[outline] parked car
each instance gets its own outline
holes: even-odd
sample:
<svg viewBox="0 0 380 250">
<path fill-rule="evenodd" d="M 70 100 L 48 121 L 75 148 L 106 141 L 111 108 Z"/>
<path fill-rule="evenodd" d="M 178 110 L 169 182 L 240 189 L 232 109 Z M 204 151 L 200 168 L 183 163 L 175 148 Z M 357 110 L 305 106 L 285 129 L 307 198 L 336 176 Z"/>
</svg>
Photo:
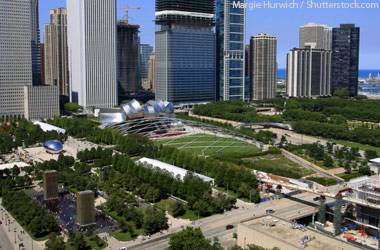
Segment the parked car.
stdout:
<svg viewBox="0 0 380 250">
<path fill-rule="evenodd" d="M 318 201 L 320 197 L 318 196 L 317 196 L 313 198 L 314 201 Z"/>
<path fill-rule="evenodd" d="M 266 214 L 272 214 L 276 212 L 272 209 L 267 209 L 266 212 Z"/>
<path fill-rule="evenodd" d="M 120 248 L 118 249 L 120 250 L 127 250 L 127 247 L 122 247 Z"/>
<path fill-rule="evenodd" d="M 230 230 L 234 228 L 234 226 L 232 225 L 227 225 L 226 228 L 226 230 Z"/>
</svg>

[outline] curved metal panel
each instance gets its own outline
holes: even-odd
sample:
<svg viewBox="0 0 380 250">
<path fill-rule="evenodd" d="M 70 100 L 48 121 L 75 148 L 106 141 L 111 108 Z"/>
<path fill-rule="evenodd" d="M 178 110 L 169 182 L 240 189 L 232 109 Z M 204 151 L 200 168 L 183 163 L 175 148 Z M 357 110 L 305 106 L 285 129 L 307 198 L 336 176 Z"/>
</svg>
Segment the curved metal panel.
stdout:
<svg viewBox="0 0 380 250">
<path fill-rule="evenodd" d="M 165 112 L 166 108 L 165 109 L 165 105 L 163 101 L 159 99 L 157 99 L 156 102 L 160 109 L 159 111 L 161 112 Z"/>
<path fill-rule="evenodd" d="M 126 114 L 125 114 L 121 112 L 119 113 L 100 113 L 99 116 L 100 123 L 118 123 L 125 122 L 126 120 Z"/>
<path fill-rule="evenodd" d="M 159 112 L 152 106 L 144 106 L 144 117 L 149 118 L 153 117 L 157 117 L 159 116 Z"/>
</svg>

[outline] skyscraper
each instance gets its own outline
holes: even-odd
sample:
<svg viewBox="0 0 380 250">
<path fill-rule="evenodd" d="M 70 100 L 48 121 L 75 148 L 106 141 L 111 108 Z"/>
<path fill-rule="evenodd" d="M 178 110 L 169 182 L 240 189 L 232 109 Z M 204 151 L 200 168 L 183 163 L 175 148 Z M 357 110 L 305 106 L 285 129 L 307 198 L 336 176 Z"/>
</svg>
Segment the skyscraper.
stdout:
<svg viewBox="0 0 380 250">
<path fill-rule="evenodd" d="M 151 45 L 147 44 L 140 44 L 140 68 L 141 78 L 144 79 L 148 78 L 148 63 L 150 59 L 150 55 L 153 50 L 153 48 Z"/>
<path fill-rule="evenodd" d="M 40 36 L 39 23 L 38 0 L 30 0 L 30 23 L 29 23 L 31 31 L 31 38 L 32 60 L 32 74 L 33 85 L 40 85 L 41 83 L 41 64 L 40 43 Z"/>
<path fill-rule="evenodd" d="M 64 8 L 58 8 L 50 10 L 50 24 L 45 24 L 44 27 L 43 37 L 45 46 L 44 45 L 45 53 L 45 80 L 47 85 L 52 85 L 59 86 L 59 90 L 61 95 L 69 96 L 68 75 L 68 64 L 67 41 L 67 10 Z"/>
<path fill-rule="evenodd" d="M 312 48 L 317 49 L 331 50 L 332 48 L 332 28 L 325 25 L 312 23 L 309 23 L 305 25 L 300 27 L 299 32 L 299 47 L 301 48 L 305 48 L 308 46 Z"/>
<path fill-rule="evenodd" d="M 155 86 L 155 52 L 152 52 L 150 55 L 150 59 L 148 63 L 148 81 L 150 85 L 150 89 L 154 92 Z"/>
<path fill-rule="evenodd" d="M 44 86 L 46 84 L 45 77 L 45 48 L 43 43 L 40 44 L 41 60 L 41 82 Z"/>
<path fill-rule="evenodd" d="M 139 66 L 139 35 L 138 37 L 139 30 L 139 26 L 126 23 L 125 21 L 118 21 L 117 28 L 117 49 L 118 71 L 118 91 L 120 97 L 125 97 L 129 94 L 136 93 L 140 89 Z"/>
<path fill-rule="evenodd" d="M 216 5 L 216 39 L 217 53 L 216 57 L 217 63 L 217 100 L 244 100 L 245 80 L 244 74 L 245 62 L 245 8 L 235 8 L 233 5 L 234 1 L 226 0 L 217 0 Z M 244 0 L 239 2 L 243 4 L 247 1 Z"/>
<path fill-rule="evenodd" d="M 328 50 L 323 50 L 311 49 L 310 47 L 302 49 L 300 48 L 295 48 L 290 51 L 287 56 L 287 74 L 286 78 L 287 84 L 287 92 L 289 97 L 312 97 L 327 96 L 331 95 L 331 63 L 332 51 Z"/>
<path fill-rule="evenodd" d="M 356 96 L 358 93 L 358 82 L 359 60 L 359 51 L 360 29 L 353 24 L 341 24 L 339 28 L 333 28 L 332 51 L 333 49 L 332 62 L 332 91 L 339 90 L 347 90 L 351 96 Z"/>
<path fill-rule="evenodd" d="M 250 69 L 251 68 L 250 65 L 250 52 L 251 48 L 250 44 L 249 44 L 245 46 L 245 77 L 250 77 L 251 74 Z"/>
<path fill-rule="evenodd" d="M 0 118 L 8 119 L 12 117 L 17 119 L 24 118 L 30 119 L 51 118 L 55 115 L 59 115 L 59 110 L 58 95 L 54 95 L 55 91 L 54 87 L 33 86 L 41 84 L 41 70 L 38 19 L 38 0 L 1 0 L 0 3 L 0 54 L 1 58 L 0 63 Z M 56 105 L 47 107 L 43 102 L 45 100 L 52 100 Z"/>
<path fill-rule="evenodd" d="M 215 100 L 215 34 L 213 30 L 215 20 L 214 15 L 215 4 L 214 0 L 205 1 L 201 0 L 187 1 L 189 0 L 156 0 L 156 24 L 159 25 L 159 31 L 156 32 L 155 71 L 155 87 L 156 99 L 173 102 L 175 104 L 192 104 L 212 102 Z"/>
<path fill-rule="evenodd" d="M 32 76 L 32 37 L 30 8 L 31 4 L 30 0 L 0 0 L 0 19 L 1 27 L 0 44 L 0 53 L 1 57 L 0 64 L 0 116 L 5 118 L 14 117 L 20 118 L 24 116 L 24 85 L 31 86 L 33 81 Z"/>
<path fill-rule="evenodd" d="M 277 37 L 265 34 L 259 34 L 259 35 L 251 37 L 250 44 L 251 51 L 250 52 L 250 68 L 251 75 L 250 77 L 252 94 L 251 98 L 256 100 L 272 98 L 276 97 L 277 81 Z"/>
<path fill-rule="evenodd" d="M 68 28 L 68 45 L 69 67 L 69 79 L 71 95 L 70 98 L 71 102 L 75 102 L 87 108 L 92 107 L 101 107 L 99 108 L 114 107 L 117 103 L 117 58 L 116 54 L 117 48 L 116 31 L 116 0 L 67 0 Z"/>
</svg>

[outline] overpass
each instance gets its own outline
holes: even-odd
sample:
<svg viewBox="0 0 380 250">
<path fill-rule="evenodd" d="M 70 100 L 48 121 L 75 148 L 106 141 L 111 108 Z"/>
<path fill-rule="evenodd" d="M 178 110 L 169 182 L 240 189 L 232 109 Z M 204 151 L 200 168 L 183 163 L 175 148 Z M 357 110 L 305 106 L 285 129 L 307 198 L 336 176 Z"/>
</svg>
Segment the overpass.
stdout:
<svg viewBox="0 0 380 250">
<path fill-rule="evenodd" d="M 342 185 L 335 186 L 335 190 L 330 192 L 328 188 L 324 189 L 320 189 L 316 188 L 314 182 L 312 188 L 308 187 L 302 187 L 302 186 L 284 182 L 285 181 L 278 181 L 271 179 L 267 178 L 267 179 L 260 177 L 257 178 L 261 182 L 270 184 L 275 185 L 279 185 L 288 189 L 302 191 L 314 194 L 319 196 L 323 196 L 331 198 L 335 198 L 337 195 L 341 194 L 344 201 L 375 209 L 380 210 L 380 205 L 374 204 L 375 203 L 370 203 L 367 201 L 355 198 L 351 196 L 352 192 L 352 189 L 346 187 L 346 185 L 342 186 Z M 345 196 L 344 193 L 348 193 Z"/>
<path fill-rule="evenodd" d="M 278 123 L 262 122 L 257 122 L 255 123 L 251 123 L 239 124 L 236 126 L 235 127 L 241 128 L 255 126 L 271 127 L 283 129 L 288 130 L 293 130 L 291 126 L 292 125 L 282 123 Z"/>
</svg>

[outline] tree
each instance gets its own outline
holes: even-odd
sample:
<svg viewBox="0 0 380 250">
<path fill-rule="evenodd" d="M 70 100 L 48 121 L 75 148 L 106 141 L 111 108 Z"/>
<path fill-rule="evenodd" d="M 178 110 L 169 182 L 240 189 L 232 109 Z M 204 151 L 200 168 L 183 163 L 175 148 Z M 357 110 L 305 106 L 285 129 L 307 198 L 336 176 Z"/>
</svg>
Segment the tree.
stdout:
<svg viewBox="0 0 380 250">
<path fill-rule="evenodd" d="M 153 187 L 149 187 L 145 195 L 145 197 L 148 201 L 155 202 L 155 200 L 157 200 L 159 196 L 159 193 L 158 189 L 157 189 Z"/>
<path fill-rule="evenodd" d="M 333 162 L 334 163 L 332 158 L 331 157 L 327 155 L 324 160 L 324 165 L 325 167 L 330 168 L 334 166 Z"/>
<path fill-rule="evenodd" d="M 171 235 L 170 238 L 169 244 L 173 250 L 190 250 L 201 249 L 203 250 L 212 249 L 212 246 L 210 245 L 210 241 L 205 238 L 200 228 L 195 228 L 187 227 L 187 228 L 178 233 Z"/>
<path fill-rule="evenodd" d="M 83 110 L 83 107 L 79 105 L 76 103 L 65 103 L 64 108 L 65 111 L 69 113 L 74 113 L 80 111 L 78 110 Z"/>
<path fill-rule="evenodd" d="M 168 227 L 167 222 L 165 215 L 162 211 L 149 207 L 146 211 L 146 216 L 145 214 L 144 220 L 143 227 L 146 233 L 151 234 L 155 233 L 159 231 Z"/>
<path fill-rule="evenodd" d="M 359 173 L 360 173 L 364 175 L 370 176 L 372 175 L 372 171 L 371 171 L 369 166 L 361 166 L 359 169 Z"/>
<path fill-rule="evenodd" d="M 374 159 L 378 157 L 378 155 L 376 151 L 375 150 L 367 149 L 365 152 L 365 158 L 368 160 Z"/>
<path fill-rule="evenodd" d="M 72 245 L 73 249 L 80 250 L 89 250 L 92 248 L 88 246 L 86 246 L 86 242 L 82 233 L 76 233 L 76 234 L 72 242 Z"/>
<path fill-rule="evenodd" d="M 346 173 L 350 174 L 351 172 L 351 167 L 349 163 L 347 161 L 344 165 L 344 170 L 345 168 Z"/>
<path fill-rule="evenodd" d="M 133 227 L 129 224 L 127 224 L 123 221 L 125 220 L 121 220 L 119 223 L 119 230 L 120 228 L 122 232 L 125 233 L 133 233 Z"/>
<path fill-rule="evenodd" d="M 12 168 L 12 175 L 14 178 L 20 174 L 20 169 L 17 165 L 13 165 L 15 166 Z"/>
<path fill-rule="evenodd" d="M 340 125 L 347 125 L 347 120 L 343 115 L 337 114 L 335 114 L 331 116 L 329 122 L 333 124 Z"/>
<path fill-rule="evenodd" d="M 343 90 L 335 90 L 333 94 L 333 95 L 343 99 L 349 97 L 350 95 L 349 91 L 347 90 L 341 89 Z"/>
<path fill-rule="evenodd" d="M 45 244 L 45 250 L 66 250 L 64 241 L 62 237 L 55 233 L 54 233 Z"/>
<path fill-rule="evenodd" d="M 252 194 L 252 202 L 253 202 L 257 204 L 261 202 L 260 191 L 260 190 L 258 187 Z"/>
<path fill-rule="evenodd" d="M 174 217 L 177 217 L 183 215 L 186 211 L 185 207 L 181 202 L 177 201 L 171 205 L 171 212 Z"/>
</svg>

